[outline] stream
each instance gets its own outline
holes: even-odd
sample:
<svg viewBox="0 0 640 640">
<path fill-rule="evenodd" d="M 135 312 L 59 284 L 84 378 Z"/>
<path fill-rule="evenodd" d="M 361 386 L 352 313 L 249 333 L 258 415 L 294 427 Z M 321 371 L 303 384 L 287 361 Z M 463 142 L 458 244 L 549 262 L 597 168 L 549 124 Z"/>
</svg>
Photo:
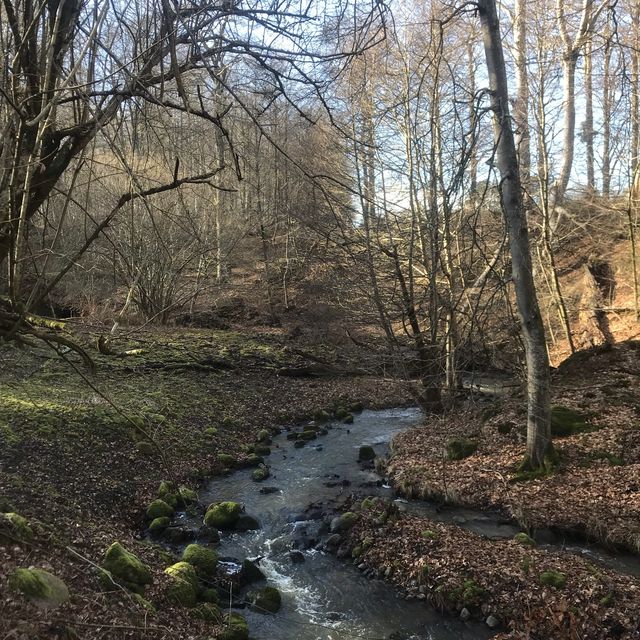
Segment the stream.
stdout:
<svg viewBox="0 0 640 640">
<path fill-rule="evenodd" d="M 393 491 L 372 471 L 363 469 L 357 462 L 359 446 L 372 445 L 379 456 L 386 456 L 391 437 L 414 426 L 421 420 L 420 410 L 411 408 L 361 412 L 350 426 L 331 422 L 329 433 L 298 449 L 283 433 L 273 438 L 272 453 L 268 458 L 271 476 L 260 484 L 251 480 L 251 469 L 240 470 L 230 475 L 212 480 L 199 497 L 204 504 L 216 501 L 233 500 L 244 504 L 247 513 L 259 519 L 261 530 L 223 535 L 218 549 L 221 559 L 256 559 L 269 584 L 281 590 L 283 606 L 276 615 L 262 615 L 247 608 L 241 612 L 248 619 L 252 638 L 259 640 L 383 640 L 398 631 L 423 640 L 478 640 L 491 637 L 492 633 L 485 625 L 444 616 L 419 601 L 408 601 L 398 597 L 395 589 L 382 581 L 367 579 L 350 563 L 314 548 L 314 542 L 327 534 L 322 509 L 308 511 L 309 505 L 322 503 L 323 507 L 352 492 L 394 499 Z M 428 502 L 396 500 L 402 510 L 462 526 L 492 539 L 510 538 L 520 530 L 515 524 L 502 521 L 496 513 L 462 508 L 440 508 Z M 596 546 L 554 540 L 548 547 L 556 550 L 564 548 L 587 557 L 595 563 L 640 576 L 640 557 L 609 553 Z M 305 558 L 298 554 L 295 563 L 291 556 L 291 549 L 299 550 Z"/>
</svg>

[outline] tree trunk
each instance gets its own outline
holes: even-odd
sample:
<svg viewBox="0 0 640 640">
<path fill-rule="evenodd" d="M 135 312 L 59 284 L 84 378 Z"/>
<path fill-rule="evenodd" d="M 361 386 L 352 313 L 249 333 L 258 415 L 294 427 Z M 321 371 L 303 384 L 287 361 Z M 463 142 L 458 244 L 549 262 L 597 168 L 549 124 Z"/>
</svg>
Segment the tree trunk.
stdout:
<svg viewBox="0 0 640 640">
<path fill-rule="evenodd" d="M 585 49 L 585 62 L 584 77 L 585 99 L 585 117 L 583 129 L 583 138 L 585 143 L 586 151 L 587 187 L 590 193 L 595 192 L 595 175 L 594 136 L 593 94 L 593 83 L 592 62 L 593 58 L 592 51 L 592 43 L 588 42 Z"/>
<path fill-rule="evenodd" d="M 515 36 L 515 58 L 517 91 L 514 112 L 514 119 L 517 127 L 515 140 L 518 154 L 522 186 L 527 190 L 529 186 L 531 167 L 530 136 L 528 119 L 529 115 L 528 105 L 529 101 L 529 91 L 527 65 L 526 34 L 526 12 L 527 0 L 515 0 L 515 22 L 514 26 Z"/>
<path fill-rule="evenodd" d="M 478 7 L 482 28 L 491 94 L 491 107 L 494 113 L 493 124 L 497 163 L 501 178 L 501 203 L 509 235 L 513 279 L 518 312 L 526 354 L 528 401 L 527 440 L 527 461 L 531 468 L 540 468 L 551 448 L 550 417 L 550 373 L 544 328 L 535 289 L 529 243 L 529 237 L 523 203 L 518 162 L 509 111 L 507 80 L 495 0 L 479 0 Z"/>
</svg>

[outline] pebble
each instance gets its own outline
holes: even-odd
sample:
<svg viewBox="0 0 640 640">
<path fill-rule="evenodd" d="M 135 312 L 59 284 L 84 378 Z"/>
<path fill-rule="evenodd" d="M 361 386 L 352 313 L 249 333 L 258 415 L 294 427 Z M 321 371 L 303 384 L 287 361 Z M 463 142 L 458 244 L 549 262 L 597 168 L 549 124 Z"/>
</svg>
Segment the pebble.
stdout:
<svg viewBox="0 0 640 640">
<path fill-rule="evenodd" d="M 491 615 L 489 616 L 488 616 L 485 622 L 489 628 L 494 629 L 500 625 L 499 621 L 495 616 Z"/>
</svg>

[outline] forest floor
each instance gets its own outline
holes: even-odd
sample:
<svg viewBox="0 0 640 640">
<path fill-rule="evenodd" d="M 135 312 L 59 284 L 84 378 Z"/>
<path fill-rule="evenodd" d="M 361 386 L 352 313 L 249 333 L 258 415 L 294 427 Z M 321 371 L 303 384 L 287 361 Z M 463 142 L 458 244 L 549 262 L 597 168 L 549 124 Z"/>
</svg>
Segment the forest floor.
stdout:
<svg viewBox="0 0 640 640">
<path fill-rule="evenodd" d="M 145 511 L 164 479 L 196 489 L 206 478 L 224 471 L 220 453 L 242 460 L 261 429 L 273 429 L 310 418 L 315 412 L 358 401 L 371 408 L 406 405 L 412 402 L 405 383 L 368 377 L 291 378 L 277 375 L 280 368 L 313 365 L 334 357 L 329 351 L 320 349 L 308 359 L 282 339 L 265 333 L 248 335 L 230 331 L 158 329 L 134 334 L 109 346 L 117 355 L 105 356 L 92 346 L 98 336 L 87 330 L 75 333 L 97 364 L 96 373 L 91 375 L 71 353 L 53 359 L 50 352 L 3 347 L 0 376 L 0 512 L 16 512 L 29 520 L 34 539 L 13 540 L 0 530 L 0 638 L 173 638 L 215 637 L 216 623 L 196 619 L 193 611 L 172 605 L 166 596 L 168 579 L 162 570 L 177 560 L 146 538 Z M 107 548 L 116 540 L 150 566 L 153 582 L 141 602 L 123 590 L 104 592 L 97 574 Z M 16 568 L 32 566 L 47 570 L 66 581 L 72 599 L 55 610 L 38 607 L 8 589 L 8 577 Z"/>
<path fill-rule="evenodd" d="M 546 474 L 534 478 L 519 471 L 525 449 L 526 406 L 521 394 L 436 418 L 395 438 L 387 472 L 397 491 L 408 497 L 498 512 L 503 520 L 517 522 L 525 534 L 513 540 L 491 540 L 454 526 L 411 515 L 399 515 L 383 525 L 377 512 L 362 510 L 358 526 L 351 532 L 350 546 L 359 552 L 358 563 L 388 576 L 411 597 L 420 592 L 437 605 L 458 613 L 466 607 L 473 617 L 484 619 L 493 614 L 509 638 L 578 638 L 583 639 L 640 638 L 640 579 L 599 566 L 584 557 L 536 543 L 563 539 L 588 540 L 637 555 L 640 548 L 640 342 L 625 342 L 610 349 L 600 348 L 575 354 L 554 371 L 552 389 L 556 434 L 554 441 L 558 459 Z M 552 585 L 554 572 L 563 584 Z"/>
<path fill-rule="evenodd" d="M 114 355 L 101 355 L 94 347 L 96 335 L 87 329 L 78 334 L 98 366 L 92 375 L 69 353 L 55 360 L 49 352 L 4 347 L 0 380 L 0 512 L 14 511 L 28 519 L 35 536 L 30 540 L 3 540 L 0 527 L 0 638 L 207 638 L 219 631 L 215 622 L 196 619 L 194 610 L 174 606 L 168 598 L 165 568 L 178 559 L 146 538 L 145 511 L 164 479 L 196 489 L 210 476 L 224 472 L 221 453 L 243 461 L 261 431 L 310 419 L 315 412 L 359 402 L 372 409 L 412 403 L 406 383 L 365 376 L 282 377 L 281 368 L 317 366 L 319 359 L 345 369 L 358 369 L 325 346 L 303 351 L 274 332 L 248 334 L 230 331 L 158 329 L 136 333 L 109 346 Z M 407 495 L 502 511 L 505 518 L 516 520 L 534 538 L 540 530 L 566 531 L 638 553 L 640 549 L 640 425 L 639 344 L 629 343 L 611 349 L 579 353 L 554 372 L 554 404 L 578 411 L 576 433 L 555 440 L 560 462 L 550 475 L 531 479 L 518 478 L 517 466 L 524 452 L 524 401 L 521 394 L 452 413 L 396 437 L 388 472 L 396 488 Z M 465 607 L 473 618 L 495 616 L 505 637 L 540 639 L 640 638 L 640 580 L 602 568 L 572 554 L 534 547 L 528 540 L 489 540 L 454 525 L 396 513 L 382 517 L 379 506 L 357 509 L 361 517 L 346 538 L 359 564 L 388 577 L 408 597 L 422 596 L 438 607 L 458 612 Z M 103 590 L 97 573 L 107 548 L 117 540 L 149 565 L 153 579 L 142 602 L 123 590 Z M 39 607 L 7 589 L 8 576 L 17 568 L 34 565 L 65 579 L 71 599 L 56 610 Z M 454 437 L 478 447 L 466 458 L 450 461 L 443 452 Z M 564 587 L 541 584 L 540 577 L 547 570 L 552 581 L 566 579 Z"/>
</svg>

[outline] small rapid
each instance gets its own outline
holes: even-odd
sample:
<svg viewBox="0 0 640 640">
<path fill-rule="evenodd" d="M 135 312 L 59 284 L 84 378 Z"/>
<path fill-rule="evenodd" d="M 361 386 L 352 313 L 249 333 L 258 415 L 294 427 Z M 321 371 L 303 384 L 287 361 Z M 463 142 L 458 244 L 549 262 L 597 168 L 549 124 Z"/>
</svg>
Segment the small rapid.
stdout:
<svg viewBox="0 0 640 640">
<path fill-rule="evenodd" d="M 386 455 L 392 436 L 420 422 L 421 414 L 418 409 L 393 409 L 380 411 L 363 411 L 351 425 L 332 423 L 328 435 L 312 441 L 302 448 L 298 448 L 282 434 L 273 438 L 272 453 L 268 459 L 271 475 L 264 483 L 252 482 L 250 470 L 240 470 L 226 477 L 214 479 L 200 497 L 203 502 L 234 500 L 244 504 L 246 512 L 258 518 L 261 524 L 260 530 L 223 536 L 218 550 L 222 558 L 259 558 L 259 566 L 270 584 L 282 591 L 283 607 L 276 615 L 262 615 L 247 609 L 243 611 L 249 622 L 252 639 L 261 640 L 382 640 L 397 632 L 432 640 L 478 640 L 492 635 L 485 627 L 477 623 L 469 624 L 442 615 L 422 602 L 400 599 L 393 588 L 381 580 L 368 580 L 351 564 L 314 548 L 314 542 L 325 534 L 321 508 L 314 512 L 308 505 L 330 505 L 344 494 L 354 492 L 391 498 L 393 493 L 373 471 L 362 468 L 357 462 L 359 446 L 372 445 L 377 455 Z M 299 553 L 294 563 L 291 553 L 293 548 Z M 266 487 L 278 490 L 271 493 L 260 492 Z"/>
</svg>

